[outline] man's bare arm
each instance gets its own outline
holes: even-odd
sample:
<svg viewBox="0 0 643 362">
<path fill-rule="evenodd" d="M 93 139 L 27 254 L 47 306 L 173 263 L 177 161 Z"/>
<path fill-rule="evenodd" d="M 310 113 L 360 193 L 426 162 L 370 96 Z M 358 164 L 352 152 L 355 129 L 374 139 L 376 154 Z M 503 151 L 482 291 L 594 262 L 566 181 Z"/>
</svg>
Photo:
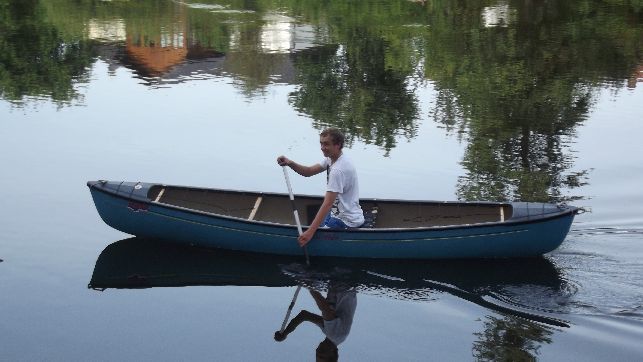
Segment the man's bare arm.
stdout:
<svg viewBox="0 0 643 362">
<path fill-rule="evenodd" d="M 314 219 L 307 230 L 298 238 L 299 243 L 302 247 L 308 243 L 312 238 L 319 227 L 320 227 L 326 216 L 330 211 L 334 202 L 337 197 L 338 193 L 336 192 L 327 191 L 324 198 L 323 202 Z"/>
<path fill-rule="evenodd" d="M 323 327 L 323 317 L 303 309 L 297 316 L 290 321 L 288 325 L 283 332 L 279 331 L 275 332 L 274 337 L 275 341 L 281 341 L 285 340 L 287 336 L 295 330 L 302 322 L 307 321 L 311 322 L 317 325 L 321 328 Z"/>
<path fill-rule="evenodd" d="M 334 309 L 330 305 L 324 297 L 318 291 L 311 289 L 309 291 L 311 295 L 315 301 L 318 307 L 322 313 L 322 318 L 325 320 L 332 320 L 336 318 L 336 313 Z"/>
<path fill-rule="evenodd" d="M 288 166 L 301 176 L 308 177 L 319 174 L 325 170 L 320 164 L 315 164 L 311 166 L 307 166 L 299 164 L 295 162 L 284 156 L 279 156 L 277 161 L 280 166 Z"/>
</svg>

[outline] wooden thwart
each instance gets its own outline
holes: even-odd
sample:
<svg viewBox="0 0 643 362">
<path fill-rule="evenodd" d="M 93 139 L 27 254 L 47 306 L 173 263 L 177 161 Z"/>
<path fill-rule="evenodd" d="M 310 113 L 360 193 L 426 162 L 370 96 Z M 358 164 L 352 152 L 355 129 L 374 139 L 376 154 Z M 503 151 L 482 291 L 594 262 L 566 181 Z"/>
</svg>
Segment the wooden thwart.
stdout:
<svg viewBox="0 0 643 362">
<path fill-rule="evenodd" d="M 162 188 L 161 190 L 154 201 L 155 202 L 159 202 L 165 191 L 165 188 Z"/>
<path fill-rule="evenodd" d="M 262 196 L 259 196 L 255 202 L 255 203 L 248 218 L 248 220 L 253 220 L 262 201 Z"/>
</svg>

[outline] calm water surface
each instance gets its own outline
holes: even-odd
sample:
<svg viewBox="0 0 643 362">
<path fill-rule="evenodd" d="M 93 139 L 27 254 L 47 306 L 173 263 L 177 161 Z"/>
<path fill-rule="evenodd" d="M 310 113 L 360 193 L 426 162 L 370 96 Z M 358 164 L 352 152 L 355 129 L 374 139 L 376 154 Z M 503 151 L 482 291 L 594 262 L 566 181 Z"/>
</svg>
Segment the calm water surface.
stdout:
<svg viewBox="0 0 643 362">
<path fill-rule="evenodd" d="M 639 1 L 572 1 L 560 3 L 511 1 L 455 2 L 366 1 L 310 3 L 294 1 L 0 1 L 0 162 L 2 166 L 0 222 L 0 350 L 4 360 L 312 360 L 324 335 L 313 323 L 303 323 L 283 343 L 274 340 L 299 283 L 305 286 L 298 295 L 291 318 L 304 309 L 319 312 L 307 289 L 355 291 L 357 303 L 350 335 L 338 348 L 341 360 L 641 360 L 643 333 L 643 144 L 643 8 Z M 315 163 L 322 157 L 317 144 L 320 129 L 336 125 L 349 135 L 348 152 L 358 166 L 362 197 L 453 200 L 512 200 L 566 202 L 585 208 L 561 248 L 539 259 L 517 260 L 389 263 L 318 259 L 307 269 L 300 258 L 279 258 L 182 247 L 134 238 L 107 227 L 98 217 L 84 182 L 95 179 L 146 181 L 220 188 L 283 192 L 287 190 L 275 157 L 283 153 L 303 163 Z M 296 193 L 320 194 L 324 178 L 291 178 Z"/>
</svg>

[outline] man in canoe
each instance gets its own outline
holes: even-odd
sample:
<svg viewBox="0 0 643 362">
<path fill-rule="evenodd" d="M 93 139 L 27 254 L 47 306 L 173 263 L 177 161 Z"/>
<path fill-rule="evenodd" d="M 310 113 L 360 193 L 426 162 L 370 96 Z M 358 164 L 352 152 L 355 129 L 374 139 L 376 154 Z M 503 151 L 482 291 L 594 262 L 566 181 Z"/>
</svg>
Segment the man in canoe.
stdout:
<svg viewBox="0 0 643 362">
<path fill-rule="evenodd" d="M 362 226 L 364 222 L 364 215 L 359 203 L 359 192 L 358 179 L 355 167 L 349 158 L 343 153 L 344 135 L 338 130 L 334 128 L 328 128 L 320 133 L 320 144 L 324 159 L 318 163 L 311 166 L 301 165 L 284 156 L 278 156 L 277 161 L 280 166 L 288 166 L 302 176 L 309 177 L 327 171 L 327 182 L 326 191 L 323 202 L 317 214 L 307 230 L 298 238 L 299 244 L 303 247 L 312 239 L 317 229 L 321 227 L 336 229 L 354 228 Z M 336 211 L 331 213 L 334 203 L 337 207 Z"/>
</svg>

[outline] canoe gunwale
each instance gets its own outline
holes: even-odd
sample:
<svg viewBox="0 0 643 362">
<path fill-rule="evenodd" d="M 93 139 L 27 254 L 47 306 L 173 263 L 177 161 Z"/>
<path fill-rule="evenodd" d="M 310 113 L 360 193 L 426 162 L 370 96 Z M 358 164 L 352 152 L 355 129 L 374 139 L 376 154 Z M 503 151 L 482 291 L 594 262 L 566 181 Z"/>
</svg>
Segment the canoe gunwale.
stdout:
<svg viewBox="0 0 643 362">
<path fill-rule="evenodd" d="M 576 214 L 581 210 L 572 206 L 565 205 L 560 211 L 542 215 L 497 221 L 483 222 L 471 224 L 462 224 L 427 226 L 408 228 L 356 228 L 340 230 L 332 230 L 333 232 L 352 233 L 397 233 L 402 232 L 407 233 L 433 231 L 445 231 L 457 229 L 469 229 L 500 226 L 509 226 L 513 227 L 528 224 L 539 223 Z M 131 194 L 128 196 L 121 194 L 116 190 L 112 190 L 99 187 L 101 181 L 88 181 L 87 186 L 91 189 L 118 198 L 144 204 L 206 217 L 222 219 L 252 225 L 259 225 L 292 230 L 298 227 L 295 225 L 255 220 L 213 213 L 156 201 L 149 198 Z M 360 200 L 367 202 L 398 202 L 412 204 L 428 204 L 426 203 L 469 206 L 487 206 L 491 205 L 504 206 L 514 206 L 513 202 L 502 202 L 480 201 L 469 202 L 447 201 L 413 200 L 385 199 L 365 199 Z M 280 196 L 287 197 L 286 193 L 278 193 L 205 188 L 168 185 L 159 183 L 147 183 L 150 189 L 157 186 L 184 190 L 211 191 L 261 196 Z M 304 198 L 323 199 L 319 196 L 307 195 L 296 195 L 296 197 Z M 305 229 L 309 225 L 303 225 Z"/>
</svg>

